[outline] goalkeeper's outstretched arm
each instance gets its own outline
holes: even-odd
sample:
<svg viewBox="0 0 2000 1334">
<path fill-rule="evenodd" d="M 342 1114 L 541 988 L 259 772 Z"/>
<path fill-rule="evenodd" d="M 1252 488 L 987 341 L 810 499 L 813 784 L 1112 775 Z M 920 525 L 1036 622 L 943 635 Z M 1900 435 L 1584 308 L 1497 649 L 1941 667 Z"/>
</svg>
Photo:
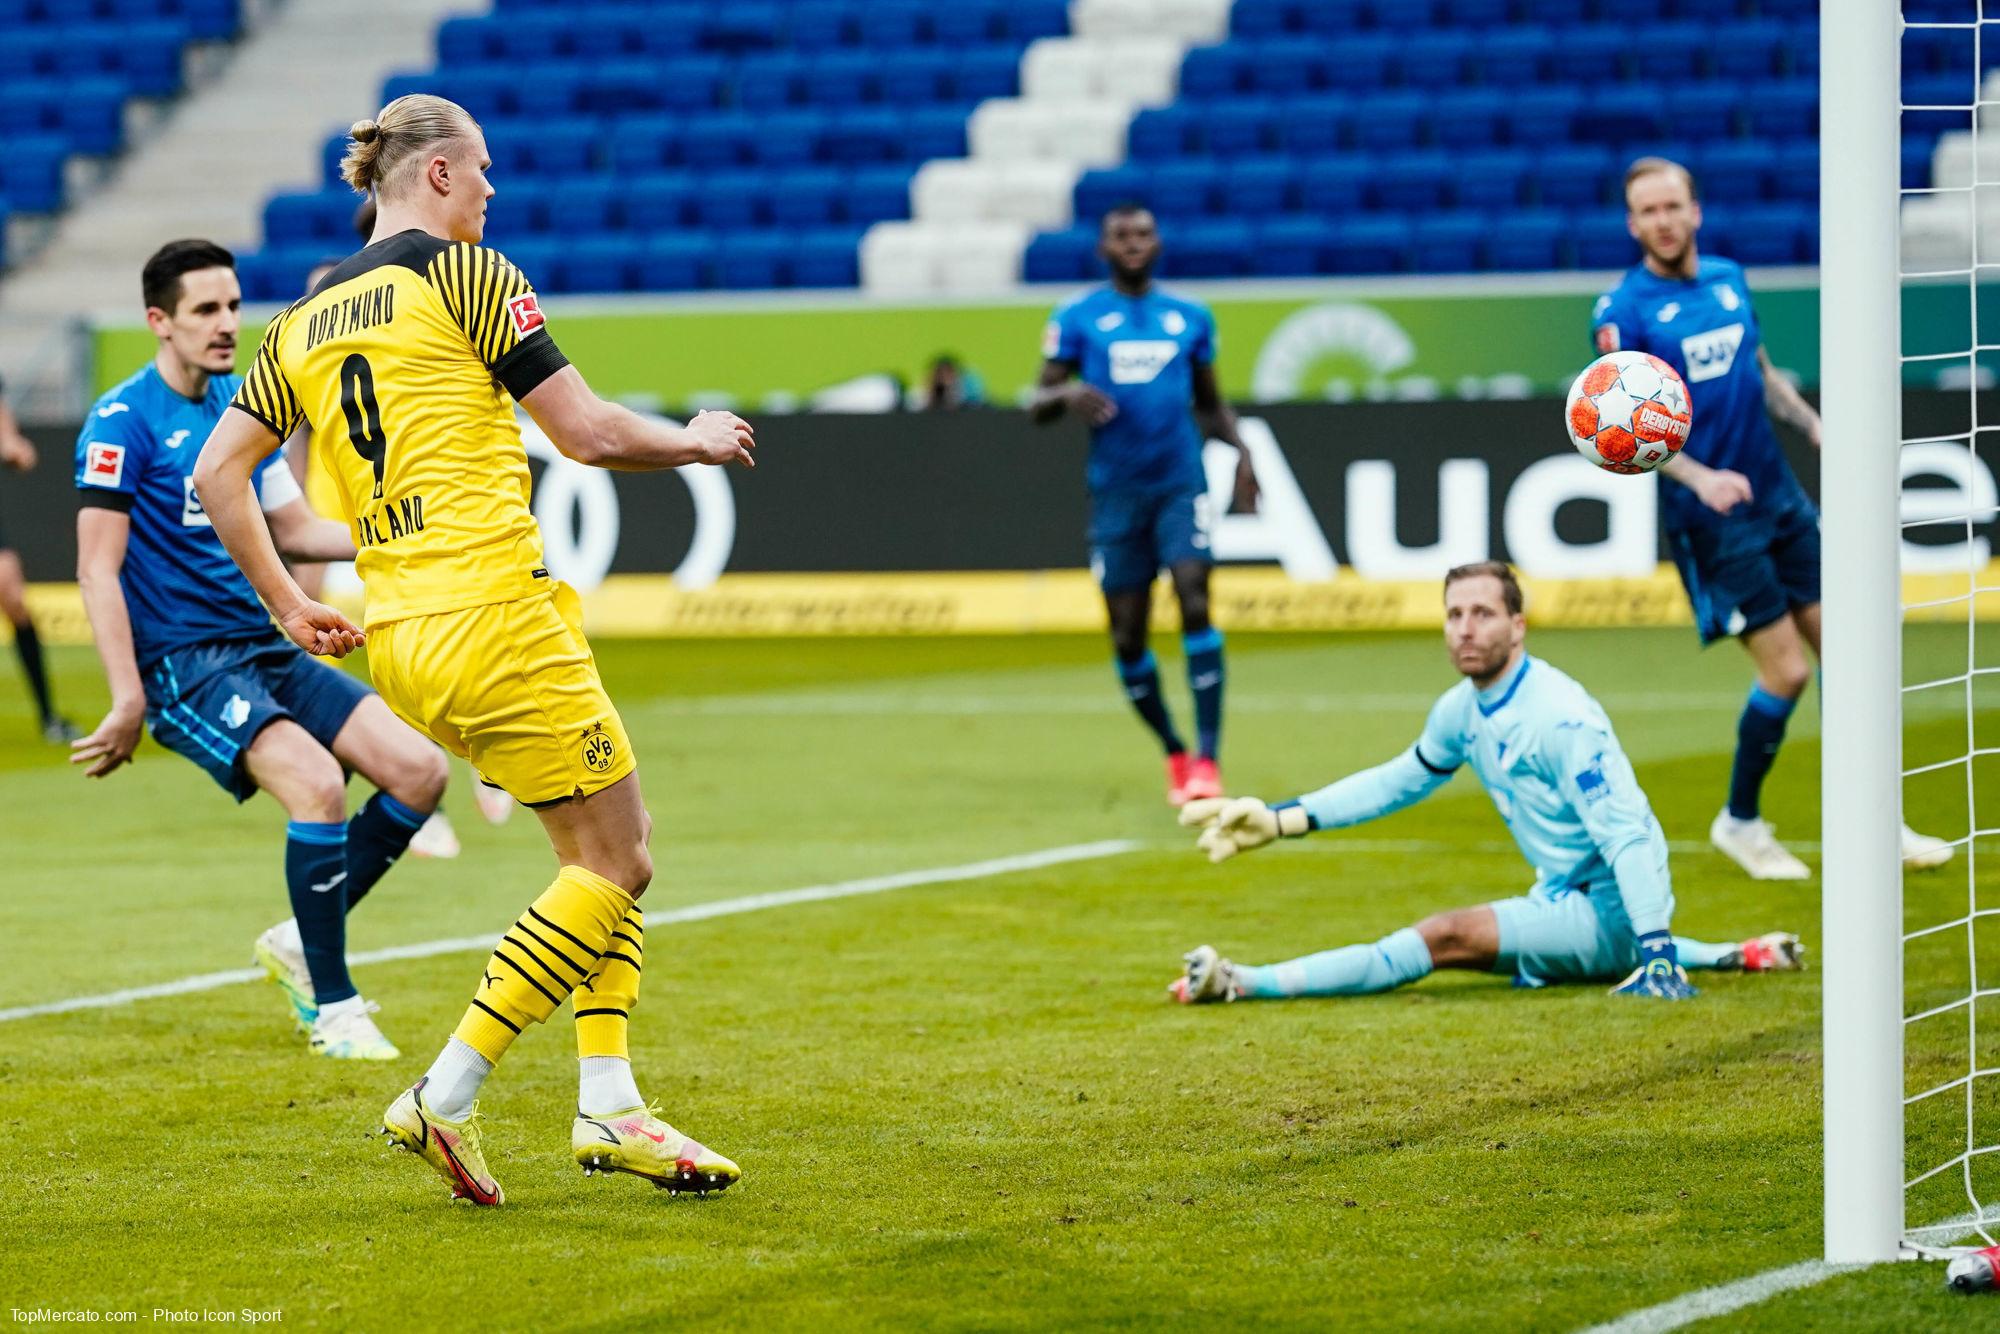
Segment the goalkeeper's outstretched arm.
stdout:
<svg viewBox="0 0 2000 1334">
<path fill-rule="evenodd" d="M 1298 837 L 1319 829 L 1351 827 L 1417 803 L 1448 781 L 1455 769 L 1431 762 L 1421 742 L 1392 760 L 1348 776 L 1318 790 L 1275 806 L 1252 797 L 1199 799 L 1185 804 L 1179 818 L 1183 825 L 1204 828 L 1198 844 L 1217 863 L 1281 837 Z"/>
</svg>

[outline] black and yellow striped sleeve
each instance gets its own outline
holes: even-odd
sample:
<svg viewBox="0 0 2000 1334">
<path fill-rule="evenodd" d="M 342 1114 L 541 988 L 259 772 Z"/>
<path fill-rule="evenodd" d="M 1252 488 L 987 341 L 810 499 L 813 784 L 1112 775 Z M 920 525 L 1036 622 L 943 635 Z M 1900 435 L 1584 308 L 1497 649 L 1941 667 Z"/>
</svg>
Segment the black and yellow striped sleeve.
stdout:
<svg viewBox="0 0 2000 1334">
<path fill-rule="evenodd" d="M 549 333 L 534 290 L 523 273 L 497 251 L 476 245 L 456 244 L 443 249 L 430 263 L 426 276 L 478 356 L 504 388 L 518 401 L 568 363 Z"/>
<path fill-rule="evenodd" d="M 272 320 L 266 329 L 257 354 L 250 369 L 231 404 L 258 419 L 282 440 L 288 438 L 303 420 L 304 414 L 297 396 L 279 364 L 277 348 L 290 312 L 289 308 Z"/>
</svg>

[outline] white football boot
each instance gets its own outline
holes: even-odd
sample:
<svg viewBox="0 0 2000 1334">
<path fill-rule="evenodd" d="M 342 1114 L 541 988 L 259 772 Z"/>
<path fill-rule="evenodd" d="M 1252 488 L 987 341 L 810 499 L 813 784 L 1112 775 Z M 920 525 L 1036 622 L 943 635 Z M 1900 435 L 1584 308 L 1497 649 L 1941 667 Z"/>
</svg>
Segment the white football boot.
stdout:
<svg viewBox="0 0 2000 1334">
<path fill-rule="evenodd" d="M 1753 879 L 1789 881 L 1810 879 L 1812 873 L 1809 867 L 1777 842 L 1771 823 L 1762 819 L 1740 820 L 1731 816 L 1725 807 L 1711 824 L 1710 837 L 1713 845 L 1737 864 Z"/>
<path fill-rule="evenodd" d="M 288 919 L 262 933 L 253 946 L 253 957 L 284 995 L 295 1024 L 301 1033 L 309 1034 L 318 1014 L 313 985 L 304 957 L 295 920 Z"/>
<path fill-rule="evenodd" d="M 357 996 L 348 1001 L 335 1002 L 320 1008 L 310 1030 L 310 1047 L 314 1053 L 336 1059 L 382 1061 L 398 1059 L 400 1052 L 380 1031 L 371 1017 L 380 1007 Z"/>
<path fill-rule="evenodd" d="M 1952 859 L 1955 849 L 1947 840 L 1915 832 L 1909 825 L 1903 824 L 1900 833 L 1901 858 L 1905 866 L 1911 869 L 1926 870 L 1941 867 Z"/>
<path fill-rule="evenodd" d="M 451 859 L 461 855 L 461 844 L 447 816 L 441 809 L 432 813 L 412 837 L 408 845 L 410 850 L 419 856 L 437 859 Z"/>
</svg>

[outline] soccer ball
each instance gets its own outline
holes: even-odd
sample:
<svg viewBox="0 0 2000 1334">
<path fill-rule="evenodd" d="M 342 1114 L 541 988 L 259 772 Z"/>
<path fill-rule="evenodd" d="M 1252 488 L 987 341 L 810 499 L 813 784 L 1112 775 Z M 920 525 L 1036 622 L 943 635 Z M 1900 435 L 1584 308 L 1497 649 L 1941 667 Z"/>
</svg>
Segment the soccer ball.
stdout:
<svg viewBox="0 0 2000 1334">
<path fill-rule="evenodd" d="M 1572 443 L 1584 457 L 1600 468 L 1625 475 L 1651 472 L 1672 458 L 1688 442 L 1693 418 L 1688 392 L 1680 375 L 1665 360 L 1639 351 L 1618 351 L 1604 355 L 1587 367 L 1572 385 L 1566 404 L 1566 424 Z"/>
</svg>

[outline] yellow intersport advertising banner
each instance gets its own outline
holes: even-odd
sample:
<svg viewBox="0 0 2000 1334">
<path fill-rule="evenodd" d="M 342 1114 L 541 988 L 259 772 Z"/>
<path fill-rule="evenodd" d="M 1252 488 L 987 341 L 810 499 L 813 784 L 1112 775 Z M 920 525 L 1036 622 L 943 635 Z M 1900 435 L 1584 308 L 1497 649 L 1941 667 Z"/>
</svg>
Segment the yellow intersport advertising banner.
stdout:
<svg viewBox="0 0 2000 1334">
<path fill-rule="evenodd" d="M 1088 570 L 811 574 L 726 574 L 702 590 L 679 589 L 667 575 L 613 575 L 584 597 L 586 629 L 594 636 L 671 638 L 950 635 L 1102 632 L 1104 607 Z M 1340 573 L 1330 581 L 1300 584 L 1275 567 L 1223 566 L 1213 576 L 1215 622 L 1229 632 L 1316 632 L 1434 630 L 1441 628 L 1441 586 L 1437 580 L 1384 581 Z M 1540 627 L 1682 626 L 1692 624 L 1687 599 L 1671 566 L 1663 565 L 1646 577 L 1523 581 L 1531 624 Z M 1903 594 L 1908 622 L 2000 621 L 2000 561 L 1977 572 L 1904 575 Z M 31 585 L 27 596 L 46 643 L 88 644 L 91 637 L 75 585 Z M 1155 625 L 1173 626 L 1177 616 L 1170 588 L 1163 579 L 1155 588 Z M 334 600 L 357 619 L 363 614 L 359 598 L 341 595 Z"/>
</svg>

